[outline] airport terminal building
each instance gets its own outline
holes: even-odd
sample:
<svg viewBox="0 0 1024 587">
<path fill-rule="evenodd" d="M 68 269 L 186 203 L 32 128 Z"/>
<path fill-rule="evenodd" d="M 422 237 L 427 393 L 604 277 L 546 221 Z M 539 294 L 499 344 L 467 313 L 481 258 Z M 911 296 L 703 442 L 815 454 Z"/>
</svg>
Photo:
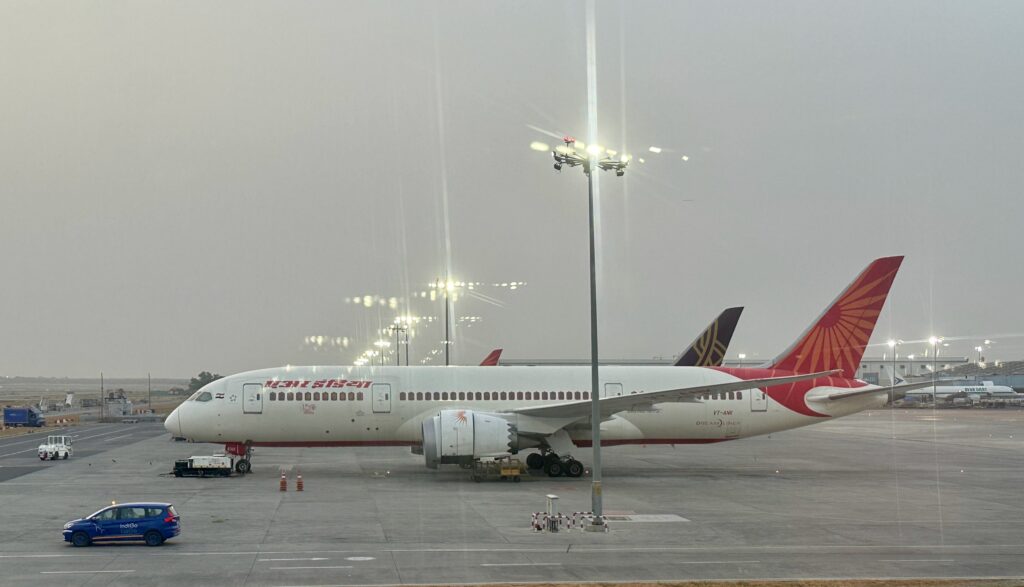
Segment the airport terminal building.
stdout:
<svg viewBox="0 0 1024 587">
<path fill-rule="evenodd" d="M 884 385 L 891 381 L 890 374 L 894 368 L 898 377 L 903 379 L 926 378 L 931 376 L 933 368 L 938 371 L 940 383 L 972 384 L 983 381 L 992 381 L 997 385 L 1007 385 L 1019 390 L 1024 388 L 1024 361 L 980 363 L 963 356 L 940 356 L 935 362 L 929 357 L 897 358 L 894 365 L 892 358 L 878 357 L 863 357 L 856 377 L 873 384 Z M 572 365 L 583 366 L 591 364 L 588 359 L 501 359 L 499 364 L 511 366 L 546 365 Z M 601 365 L 669 366 L 676 359 L 656 357 L 651 359 L 616 359 L 602 360 Z M 725 359 L 724 366 L 739 367 L 756 367 L 762 364 L 764 359 Z"/>
</svg>

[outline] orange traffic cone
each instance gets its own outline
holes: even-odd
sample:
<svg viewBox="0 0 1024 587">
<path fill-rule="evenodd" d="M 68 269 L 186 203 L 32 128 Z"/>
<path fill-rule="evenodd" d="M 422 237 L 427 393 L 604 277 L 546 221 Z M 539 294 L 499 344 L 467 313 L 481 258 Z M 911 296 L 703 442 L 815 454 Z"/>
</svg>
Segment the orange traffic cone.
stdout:
<svg viewBox="0 0 1024 587">
<path fill-rule="evenodd" d="M 304 487 L 303 478 L 300 472 L 297 476 L 296 487 L 296 491 L 300 492 L 304 490 Z"/>
<path fill-rule="evenodd" d="M 287 480 L 286 475 L 284 471 L 282 471 L 280 479 L 280 491 L 282 492 L 286 492 L 287 490 Z"/>
</svg>

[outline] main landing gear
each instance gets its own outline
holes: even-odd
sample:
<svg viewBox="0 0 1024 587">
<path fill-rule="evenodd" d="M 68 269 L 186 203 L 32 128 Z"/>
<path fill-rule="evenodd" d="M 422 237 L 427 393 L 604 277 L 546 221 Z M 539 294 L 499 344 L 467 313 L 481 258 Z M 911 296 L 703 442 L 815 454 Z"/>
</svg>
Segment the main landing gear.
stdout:
<svg viewBox="0 0 1024 587">
<path fill-rule="evenodd" d="M 528 468 L 536 470 L 541 468 L 549 477 L 557 477 L 561 476 L 574 477 L 581 477 L 584 471 L 584 467 L 582 463 L 570 457 L 562 457 L 552 452 L 547 452 L 542 454 L 536 453 L 532 453 L 527 456 L 526 463 Z"/>
</svg>

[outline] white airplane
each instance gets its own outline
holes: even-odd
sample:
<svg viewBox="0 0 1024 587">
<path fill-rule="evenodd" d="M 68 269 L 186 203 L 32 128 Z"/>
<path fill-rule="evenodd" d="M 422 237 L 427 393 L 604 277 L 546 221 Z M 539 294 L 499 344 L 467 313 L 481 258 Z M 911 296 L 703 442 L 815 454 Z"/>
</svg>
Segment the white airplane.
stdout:
<svg viewBox="0 0 1024 587">
<path fill-rule="evenodd" d="M 580 477 L 585 467 L 576 459 L 591 442 L 591 375 L 589 367 L 570 366 L 532 367 L 288 366 L 240 373 L 209 383 L 180 405 L 165 421 L 166 430 L 195 442 L 224 443 L 227 452 L 240 456 L 236 466 L 240 473 L 250 471 L 252 447 L 410 446 L 432 469 L 441 464 L 469 465 L 476 460 L 504 456 L 528 449 L 540 449 L 526 458 L 530 468 L 543 468 L 550 476 Z M 889 257 L 872 261 L 793 345 L 763 368 L 650 366 L 609 366 L 600 368 L 601 445 L 642 444 L 700 444 L 738 439 L 795 428 L 885 405 L 893 388 L 896 396 L 931 383 L 874 386 L 853 377 L 903 257 Z"/>
<path fill-rule="evenodd" d="M 977 403 L 984 401 L 1017 402 L 1024 402 L 1024 394 L 1017 393 L 1011 386 L 996 385 L 991 381 L 983 381 L 981 385 L 939 385 L 934 388 L 934 399 L 939 402 L 955 403 L 958 399 L 964 402 Z M 931 401 L 933 397 L 933 390 L 929 387 L 905 394 L 905 399 L 913 401 Z M 898 384 L 905 381 L 897 376 L 896 379 Z"/>
</svg>

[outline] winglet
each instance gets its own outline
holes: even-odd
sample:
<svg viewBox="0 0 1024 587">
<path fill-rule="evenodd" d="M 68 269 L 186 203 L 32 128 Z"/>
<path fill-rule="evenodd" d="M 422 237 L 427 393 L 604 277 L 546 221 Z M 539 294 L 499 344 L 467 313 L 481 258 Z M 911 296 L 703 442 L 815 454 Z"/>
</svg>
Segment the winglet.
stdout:
<svg viewBox="0 0 1024 587">
<path fill-rule="evenodd" d="M 480 364 L 480 366 L 497 366 L 499 363 L 499 359 L 502 353 L 503 349 L 499 348 L 491 351 L 483 360 Z"/>
<path fill-rule="evenodd" d="M 744 307 L 733 307 L 725 310 L 714 320 L 707 327 L 690 345 L 680 356 L 674 364 L 676 366 L 698 366 L 702 367 L 721 366 L 724 359 L 737 324 Z"/>
</svg>

